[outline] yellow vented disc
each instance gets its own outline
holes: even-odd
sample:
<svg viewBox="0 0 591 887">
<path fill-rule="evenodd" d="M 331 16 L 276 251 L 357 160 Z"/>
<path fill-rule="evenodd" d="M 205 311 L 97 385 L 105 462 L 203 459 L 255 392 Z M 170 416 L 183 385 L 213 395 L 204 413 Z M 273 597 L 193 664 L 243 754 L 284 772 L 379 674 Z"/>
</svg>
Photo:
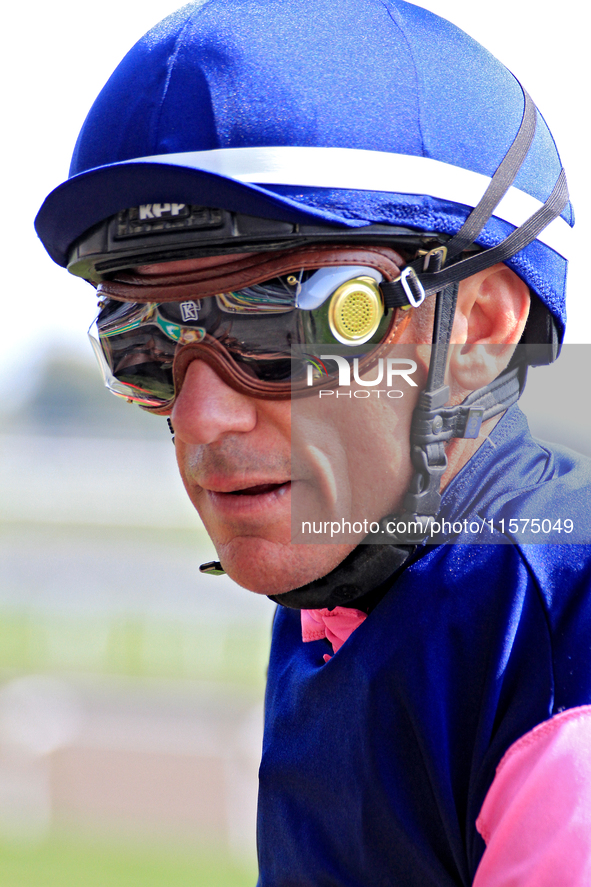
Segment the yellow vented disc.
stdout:
<svg viewBox="0 0 591 887">
<path fill-rule="evenodd" d="M 344 344 L 363 344 L 373 336 L 378 328 L 383 315 L 383 305 L 380 291 L 375 281 L 369 277 L 359 277 L 347 282 L 339 287 L 332 296 L 329 308 L 328 317 L 331 330 L 336 339 Z"/>
</svg>

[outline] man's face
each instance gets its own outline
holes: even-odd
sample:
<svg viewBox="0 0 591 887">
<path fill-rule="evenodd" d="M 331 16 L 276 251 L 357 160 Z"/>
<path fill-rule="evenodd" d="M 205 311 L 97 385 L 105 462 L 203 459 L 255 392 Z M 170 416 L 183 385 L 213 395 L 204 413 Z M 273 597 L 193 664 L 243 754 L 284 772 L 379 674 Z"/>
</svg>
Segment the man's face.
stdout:
<svg viewBox="0 0 591 887">
<path fill-rule="evenodd" d="M 374 521 L 399 508 L 412 473 L 408 445 L 411 413 L 424 380 L 418 377 L 418 388 L 407 389 L 403 400 L 392 401 L 375 395 L 361 399 L 337 400 L 335 396 L 302 398 L 295 401 L 258 399 L 239 393 L 227 385 L 208 364 L 196 359 L 190 364 L 172 411 L 178 466 L 189 496 L 200 515 L 227 573 L 238 583 L 255 592 L 276 594 L 296 588 L 332 571 L 366 534 L 362 532 L 346 542 L 313 544 L 313 535 L 305 542 L 293 542 L 292 508 L 314 520 L 345 514 L 352 520 Z M 375 377 L 375 368 L 367 375 Z"/>
<path fill-rule="evenodd" d="M 356 350 L 335 322 L 331 291 L 320 290 L 322 313 L 298 313 L 290 296 L 285 314 L 272 307 L 273 325 L 265 325 L 269 301 L 258 297 L 248 303 L 247 327 L 240 321 L 221 330 L 208 325 L 215 302 L 205 306 L 198 343 L 178 347 L 179 338 L 162 355 L 169 367 L 176 347 L 174 373 L 177 396 L 172 403 L 172 378 L 166 382 L 166 397 L 153 405 L 161 412 L 171 409 L 179 468 L 189 495 L 213 541 L 225 571 L 240 584 L 256 592 L 279 594 L 302 586 L 331 572 L 368 533 L 379 533 L 381 518 L 399 513 L 413 473 L 409 451 L 411 419 L 420 392 L 424 390 L 430 358 L 434 306 L 430 301 L 411 311 L 387 315 L 374 339 Z M 499 263 L 462 281 L 459 288 L 447 374 L 452 403 L 461 403 L 469 392 L 486 386 L 505 369 L 526 324 L 530 297 L 525 283 L 507 267 Z M 204 299 L 211 299 L 221 278 L 212 273 L 221 257 L 158 264 L 135 269 L 164 301 L 178 297 L 178 289 L 164 291 L 181 281 L 184 287 L 198 284 L 174 274 L 207 270 Z M 452 440 L 446 448 L 447 468 L 440 483 L 443 489 L 484 441 L 494 419 L 484 424 L 478 439 Z M 140 366 L 153 356 L 146 343 L 122 338 L 115 376 L 126 357 Z M 294 341 L 298 352 L 296 394 L 294 400 L 273 399 L 275 391 L 290 395 L 289 382 L 274 386 L 273 378 L 283 379 Z M 356 287 L 348 319 L 368 316 Z M 148 360 L 146 392 L 152 396 L 152 371 Z M 266 360 L 259 372 L 253 372 L 253 359 Z M 326 369 L 325 360 L 338 365 L 338 389 L 335 368 Z M 123 291 L 134 296 L 137 279 Z M 128 332 L 127 322 L 116 335 Z M 333 350 L 339 337 L 344 344 Z M 263 272 L 255 265 L 255 277 Z"/>
</svg>

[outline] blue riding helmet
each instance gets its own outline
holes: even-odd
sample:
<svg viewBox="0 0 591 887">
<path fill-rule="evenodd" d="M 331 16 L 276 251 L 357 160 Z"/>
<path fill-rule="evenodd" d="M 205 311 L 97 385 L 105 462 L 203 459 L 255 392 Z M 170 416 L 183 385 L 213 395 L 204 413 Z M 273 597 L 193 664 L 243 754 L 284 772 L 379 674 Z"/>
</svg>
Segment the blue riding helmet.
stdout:
<svg viewBox="0 0 591 887">
<path fill-rule="evenodd" d="M 478 202 L 514 140 L 524 114 L 524 92 L 514 76 L 486 50 L 451 23 L 402 0 L 340 0 L 338 17 L 330 0 L 284 0 L 271 4 L 262 0 L 196 0 L 171 15 L 144 36 L 124 58 L 96 100 L 82 128 L 73 155 L 69 179 L 49 194 L 36 219 L 37 231 L 53 260 L 67 266 L 74 245 L 93 226 L 131 206 L 199 205 L 297 225 L 330 226 L 352 234 L 376 223 L 455 235 Z M 549 129 L 539 113 L 533 140 L 511 186 L 482 229 L 476 233 L 475 243 L 484 248 L 495 246 L 547 200 L 559 176 L 562 166 Z M 533 242 L 505 259 L 551 312 L 561 341 L 565 322 L 566 243 L 574 215 L 569 202 Z"/>
</svg>

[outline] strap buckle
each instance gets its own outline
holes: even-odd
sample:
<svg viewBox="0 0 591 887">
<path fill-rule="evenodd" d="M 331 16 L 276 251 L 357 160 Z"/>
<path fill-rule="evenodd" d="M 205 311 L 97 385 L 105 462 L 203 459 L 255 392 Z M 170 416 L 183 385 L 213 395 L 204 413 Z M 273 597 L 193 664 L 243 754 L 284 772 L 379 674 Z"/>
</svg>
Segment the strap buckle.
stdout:
<svg viewBox="0 0 591 887">
<path fill-rule="evenodd" d="M 409 265 L 402 271 L 398 280 L 403 289 L 411 307 L 418 308 L 422 303 L 427 295 L 413 267 Z"/>
<path fill-rule="evenodd" d="M 424 253 L 423 272 L 428 272 L 431 261 L 435 258 L 439 259 L 436 263 L 436 269 L 439 270 L 444 267 L 447 259 L 447 254 L 448 250 L 447 245 L 440 245 Z"/>
</svg>

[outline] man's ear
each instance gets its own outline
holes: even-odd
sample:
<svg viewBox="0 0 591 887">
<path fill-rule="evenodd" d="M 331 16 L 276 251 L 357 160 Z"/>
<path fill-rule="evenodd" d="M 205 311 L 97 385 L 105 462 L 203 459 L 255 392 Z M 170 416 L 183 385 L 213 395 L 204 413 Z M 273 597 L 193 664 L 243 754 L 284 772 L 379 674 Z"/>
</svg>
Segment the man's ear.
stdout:
<svg viewBox="0 0 591 887">
<path fill-rule="evenodd" d="M 458 387 L 464 390 L 475 390 L 493 381 L 507 365 L 522 334 L 528 317 L 530 298 L 528 286 L 505 264 L 497 264 L 465 280 L 460 283 L 454 325 L 452 330 L 449 367 L 452 387 Z"/>
</svg>

